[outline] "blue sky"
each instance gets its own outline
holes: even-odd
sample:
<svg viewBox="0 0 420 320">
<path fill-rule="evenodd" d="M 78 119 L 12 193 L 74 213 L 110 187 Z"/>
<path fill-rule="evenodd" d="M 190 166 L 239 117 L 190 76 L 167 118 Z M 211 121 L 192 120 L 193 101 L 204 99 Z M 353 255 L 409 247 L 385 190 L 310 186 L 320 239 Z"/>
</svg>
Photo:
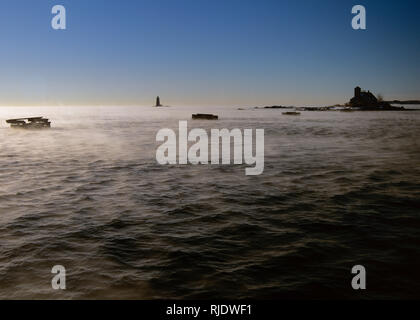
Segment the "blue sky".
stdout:
<svg viewBox="0 0 420 320">
<path fill-rule="evenodd" d="M 293 104 L 300 105 L 343 103 L 351 97 L 354 86 L 359 85 L 389 99 L 420 99 L 420 1 L 326 0 L 297 0 L 293 1 L 269 0 L 1 0 L 0 8 L 0 105 L 152 105 L 155 95 L 160 95 L 165 103 L 173 105 L 241 105 Z M 357 32 L 351 28 L 351 7 L 356 4 L 363 4 L 367 11 L 367 30 Z M 51 8 L 58 4 L 65 5 L 67 12 L 67 30 L 59 31 L 51 29 Z"/>
</svg>

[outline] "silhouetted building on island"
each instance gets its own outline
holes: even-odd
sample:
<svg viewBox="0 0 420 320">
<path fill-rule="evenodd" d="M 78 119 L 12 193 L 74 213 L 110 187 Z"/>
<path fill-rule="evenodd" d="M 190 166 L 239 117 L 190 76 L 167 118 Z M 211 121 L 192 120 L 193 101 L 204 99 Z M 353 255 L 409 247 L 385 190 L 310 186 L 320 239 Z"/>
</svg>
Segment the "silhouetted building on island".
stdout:
<svg viewBox="0 0 420 320">
<path fill-rule="evenodd" d="M 353 107 L 373 107 L 378 106 L 378 99 L 369 91 L 362 91 L 360 87 L 356 87 L 354 90 L 354 96 L 350 101 L 350 105 Z"/>
<path fill-rule="evenodd" d="M 161 107 L 162 106 L 160 102 L 160 98 L 161 97 L 157 96 L 156 101 L 156 105 L 154 106 L 159 107 Z"/>
<path fill-rule="evenodd" d="M 360 87 L 357 86 L 354 90 L 354 96 L 350 101 L 348 105 L 351 107 L 357 107 L 363 109 L 386 109 L 391 107 L 390 104 L 384 101 L 379 100 L 369 91 L 362 91 Z"/>
</svg>

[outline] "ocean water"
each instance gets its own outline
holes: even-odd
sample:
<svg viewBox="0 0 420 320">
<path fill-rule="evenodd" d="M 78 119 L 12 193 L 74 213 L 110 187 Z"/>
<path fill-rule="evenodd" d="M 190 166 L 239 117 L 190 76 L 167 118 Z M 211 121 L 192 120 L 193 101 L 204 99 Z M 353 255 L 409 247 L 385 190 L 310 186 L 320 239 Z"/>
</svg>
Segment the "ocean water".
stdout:
<svg viewBox="0 0 420 320">
<path fill-rule="evenodd" d="M 298 117 L 282 115 L 282 110 L 240 110 L 225 108 L 71 107 L 2 107 L 0 113 L 0 299 L 53 299 L 260 298 L 307 298 L 381 299 L 420 298 L 420 112 L 304 112 Z M 189 128 L 265 128 L 265 170 L 261 176 L 245 176 L 245 166 L 185 165 L 162 166 L 155 163 L 156 133 L 163 128 L 178 129 L 178 120 L 188 120 Z M 39 131 L 12 130 L 5 124 L 4 119 L 39 115 L 51 118 L 53 129 Z M 367 273 L 367 290 L 357 292 L 351 288 L 351 268 L 358 264 L 365 266 Z M 51 289 L 51 267 L 62 264 L 67 270 L 67 290 L 57 291 Z M 192 113 L 204 111 L 219 114 L 220 121 L 189 121 Z"/>
</svg>

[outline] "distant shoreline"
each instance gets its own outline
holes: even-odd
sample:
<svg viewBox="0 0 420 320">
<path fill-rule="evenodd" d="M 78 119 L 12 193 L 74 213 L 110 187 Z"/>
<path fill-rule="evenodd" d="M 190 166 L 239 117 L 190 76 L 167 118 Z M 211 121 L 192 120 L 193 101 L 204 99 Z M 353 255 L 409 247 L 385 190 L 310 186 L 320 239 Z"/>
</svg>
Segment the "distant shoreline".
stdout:
<svg viewBox="0 0 420 320">
<path fill-rule="evenodd" d="M 385 101 L 386 103 L 393 104 L 415 105 L 420 105 L 420 100 L 408 100 L 404 101 L 398 100 L 395 100 L 391 101 Z"/>
<path fill-rule="evenodd" d="M 269 106 L 244 108 L 243 107 L 237 108 L 237 110 L 268 109 L 294 109 L 298 111 L 420 111 L 420 109 L 408 109 L 402 106 L 396 107 L 398 106 L 376 107 L 362 107 L 364 108 L 356 107 L 351 107 L 344 105 L 325 106 L 319 107 L 314 106 L 312 107 L 304 107 L 286 106 L 282 106 L 277 105 L 273 106 Z M 412 103 L 414 105 L 418 103 Z"/>
</svg>

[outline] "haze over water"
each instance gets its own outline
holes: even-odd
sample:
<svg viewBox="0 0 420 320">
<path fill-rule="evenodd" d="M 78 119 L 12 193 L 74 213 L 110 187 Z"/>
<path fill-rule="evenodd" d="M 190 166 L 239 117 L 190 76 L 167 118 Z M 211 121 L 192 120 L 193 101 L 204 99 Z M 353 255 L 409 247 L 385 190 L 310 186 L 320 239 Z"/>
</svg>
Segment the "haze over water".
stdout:
<svg viewBox="0 0 420 320">
<path fill-rule="evenodd" d="M 298 117 L 283 116 L 280 110 L 243 110 L 221 108 L 72 107 L 10 107 L 1 107 L 0 116 L 0 298 L 114 298 L 118 299 L 179 298 L 419 298 L 420 241 L 418 235 L 420 223 L 420 112 L 304 112 Z M 186 165 L 162 166 L 155 163 L 156 133 L 163 128 L 178 129 L 178 120 L 188 120 L 189 128 L 265 129 L 265 170 L 261 176 L 245 176 L 245 166 Z M 21 116 L 44 116 L 52 120 L 53 129 L 38 131 L 11 130 L 3 120 Z M 357 264 L 363 264 L 368 272 L 368 289 L 361 296 L 351 289 L 351 267 Z M 67 291 L 51 290 L 51 267 L 58 264 L 67 268 Z M 190 121 L 191 114 L 204 111 L 219 114 L 220 121 Z"/>
</svg>

